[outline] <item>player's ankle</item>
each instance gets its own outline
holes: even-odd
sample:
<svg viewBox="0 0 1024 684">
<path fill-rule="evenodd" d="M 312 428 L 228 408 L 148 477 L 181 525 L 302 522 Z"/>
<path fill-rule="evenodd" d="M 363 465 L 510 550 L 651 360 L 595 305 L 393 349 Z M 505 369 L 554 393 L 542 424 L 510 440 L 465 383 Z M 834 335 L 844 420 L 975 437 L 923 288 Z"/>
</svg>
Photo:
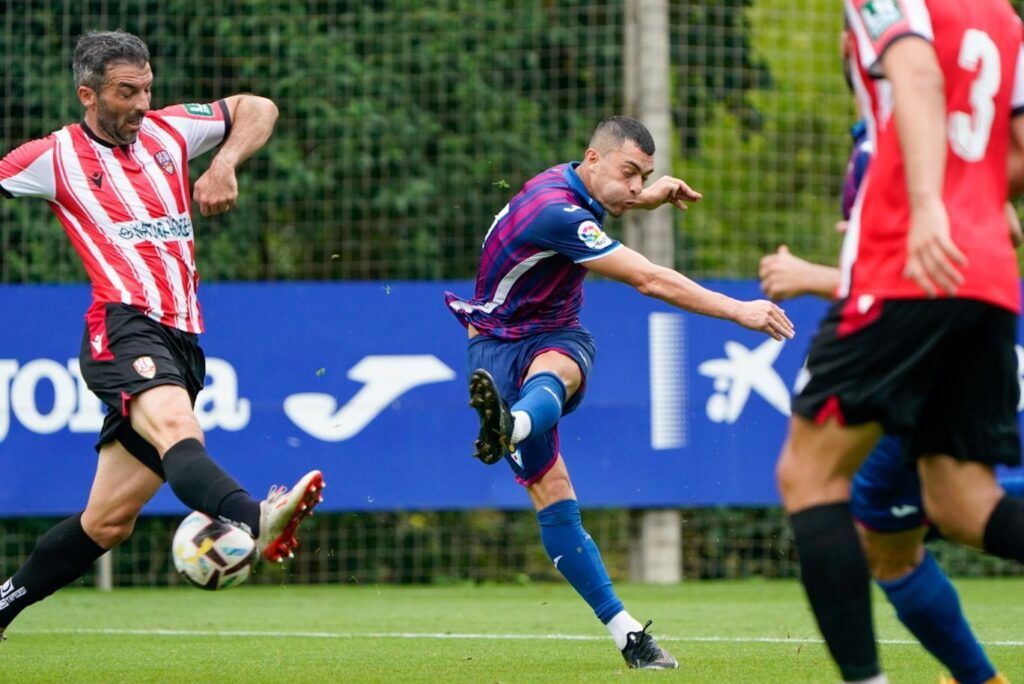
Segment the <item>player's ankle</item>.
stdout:
<svg viewBox="0 0 1024 684">
<path fill-rule="evenodd" d="M 518 410 L 512 412 L 513 420 L 513 428 L 510 440 L 513 445 L 520 443 L 530 436 L 532 429 L 532 419 L 526 411 Z"/>
</svg>

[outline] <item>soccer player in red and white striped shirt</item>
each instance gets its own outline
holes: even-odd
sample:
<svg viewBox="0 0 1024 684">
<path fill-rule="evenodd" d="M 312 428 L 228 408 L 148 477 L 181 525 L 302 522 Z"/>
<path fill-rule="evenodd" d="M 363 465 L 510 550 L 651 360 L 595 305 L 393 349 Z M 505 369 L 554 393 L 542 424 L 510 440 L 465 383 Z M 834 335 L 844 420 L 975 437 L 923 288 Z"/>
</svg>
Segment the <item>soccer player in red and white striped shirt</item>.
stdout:
<svg viewBox="0 0 1024 684">
<path fill-rule="evenodd" d="M 206 217 L 232 210 L 238 195 L 235 169 L 268 141 L 278 114 L 273 101 L 252 95 L 235 95 L 210 104 L 183 104 L 150 111 L 152 77 L 147 46 L 137 37 L 120 31 L 89 33 L 78 39 L 73 66 L 78 97 L 84 108 L 83 120 L 16 148 L 0 161 L 0 193 L 7 197 L 37 197 L 47 200 L 81 258 L 92 283 L 93 301 L 87 313 L 80 360 L 83 379 L 109 407 L 98 444 L 99 458 L 94 482 L 85 511 L 58 524 L 40 538 L 27 562 L 0 589 L 0 635 L 21 610 L 80 577 L 96 558 L 128 537 L 141 509 L 166 480 L 183 504 L 249 531 L 266 559 L 280 561 L 296 547 L 295 528 L 319 500 L 323 483 L 319 470 L 305 474 L 291 490 L 273 488 L 265 501 L 258 502 L 208 456 L 193 405 L 205 379 L 205 358 L 197 342 L 203 326 L 197 295 L 192 198 Z M 187 162 L 219 145 L 219 151 L 190 194 Z"/>
</svg>

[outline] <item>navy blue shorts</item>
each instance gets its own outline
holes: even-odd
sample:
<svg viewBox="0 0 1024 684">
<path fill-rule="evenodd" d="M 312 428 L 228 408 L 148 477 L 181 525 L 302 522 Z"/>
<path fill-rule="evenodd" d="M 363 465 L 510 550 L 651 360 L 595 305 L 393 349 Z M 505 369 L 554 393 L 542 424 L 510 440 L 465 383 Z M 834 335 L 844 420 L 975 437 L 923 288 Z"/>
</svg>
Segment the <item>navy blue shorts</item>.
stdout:
<svg viewBox="0 0 1024 684">
<path fill-rule="evenodd" d="M 851 509 L 853 517 L 867 529 L 879 532 L 900 532 L 910 530 L 927 524 L 921 492 L 921 483 L 916 467 L 905 459 L 902 441 L 897 437 L 886 435 L 881 438 L 874 449 L 861 466 L 854 478 L 851 491 Z"/>
<path fill-rule="evenodd" d="M 469 340 L 467 354 L 467 373 L 479 368 L 488 371 L 494 379 L 502 398 L 510 407 L 519 400 L 521 387 L 531 364 L 536 357 L 547 351 L 558 351 L 574 360 L 581 370 L 582 380 L 581 386 L 565 404 L 561 415 L 567 415 L 576 409 L 583 400 L 588 376 L 596 354 L 596 348 L 592 335 L 583 327 L 530 335 L 524 339 L 510 341 L 495 339 L 481 334 Z M 559 451 L 557 425 L 545 433 L 531 436 L 517 445 L 517 451 L 504 456 L 520 484 L 530 485 L 537 481 L 555 464 Z"/>
</svg>

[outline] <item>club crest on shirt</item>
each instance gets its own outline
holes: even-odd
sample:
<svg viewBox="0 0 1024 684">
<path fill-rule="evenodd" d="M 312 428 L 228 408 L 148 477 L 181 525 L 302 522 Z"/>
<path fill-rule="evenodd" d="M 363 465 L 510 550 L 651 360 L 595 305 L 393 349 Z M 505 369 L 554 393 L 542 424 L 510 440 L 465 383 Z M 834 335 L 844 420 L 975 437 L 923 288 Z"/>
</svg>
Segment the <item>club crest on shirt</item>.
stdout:
<svg viewBox="0 0 1024 684">
<path fill-rule="evenodd" d="M 577 232 L 580 239 L 587 247 L 593 250 L 597 250 L 602 249 L 610 245 L 612 241 L 594 221 L 585 221 L 580 223 Z"/>
<path fill-rule="evenodd" d="M 154 362 L 151 357 L 147 356 L 139 357 L 133 362 L 133 369 L 141 376 L 147 379 L 154 379 L 156 372 L 156 367 Z"/>
<path fill-rule="evenodd" d="M 890 27 L 904 19 L 899 0 L 870 0 L 860 8 L 860 13 L 867 28 L 873 39 L 877 39 Z"/>
<path fill-rule="evenodd" d="M 166 150 L 160 149 L 154 156 L 154 160 L 167 175 L 173 175 L 175 170 L 172 158 Z"/>
</svg>

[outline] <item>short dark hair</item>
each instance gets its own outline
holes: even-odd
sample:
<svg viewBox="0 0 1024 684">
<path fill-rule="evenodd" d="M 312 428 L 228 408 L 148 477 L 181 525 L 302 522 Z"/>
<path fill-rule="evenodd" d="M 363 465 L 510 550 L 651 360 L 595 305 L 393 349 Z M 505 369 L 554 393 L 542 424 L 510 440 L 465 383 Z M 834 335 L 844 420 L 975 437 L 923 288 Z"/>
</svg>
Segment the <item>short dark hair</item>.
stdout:
<svg viewBox="0 0 1024 684">
<path fill-rule="evenodd" d="M 75 48 L 73 59 L 74 84 L 76 88 L 84 85 L 98 92 L 104 87 L 107 69 L 111 64 L 124 63 L 141 67 L 149 62 L 150 56 L 148 48 L 144 42 L 133 34 L 118 30 L 102 32 L 89 32 L 80 36 Z"/>
<path fill-rule="evenodd" d="M 601 121 L 595 129 L 591 137 L 590 146 L 596 149 L 603 142 L 613 142 L 615 148 L 627 141 L 634 142 L 642 152 L 652 156 L 655 152 L 655 142 L 650 132 L 639 120 L 626 116 L 616 115 L 608 117 Z"/>
</svg>

